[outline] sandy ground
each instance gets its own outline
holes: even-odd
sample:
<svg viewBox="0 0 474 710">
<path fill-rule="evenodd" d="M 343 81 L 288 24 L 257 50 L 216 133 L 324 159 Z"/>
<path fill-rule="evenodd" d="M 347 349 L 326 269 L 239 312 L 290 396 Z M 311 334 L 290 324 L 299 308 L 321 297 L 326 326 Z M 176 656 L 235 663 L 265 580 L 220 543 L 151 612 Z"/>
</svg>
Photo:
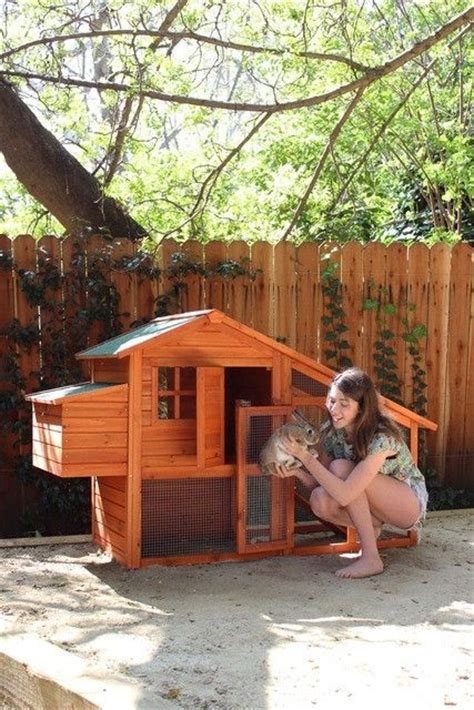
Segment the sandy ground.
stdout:
<svg viewBox="0 0 474 710">
<path fill-rule="evenodd" d="M 332 573 L 347 561 L 337 556 L 271 558 L 260 561 L 126 571 L 90 544 L 0 549 L 0 640 L 15 637 L 40 639 L 79 658 L 84 665 L 83 674 L 120 689 L 120 704 L 104 691 L 103 707 L 148 709 L 189 708 L 228 710 L 304 710 L 308 708 L 423 708 L 473 708 L 472 657 L 473 575 L 472 536 L 472 510 L 428 518 L 421 543 L 417 548 L 384 551 L 385 574 L 364 580 L 339 580 Z"/>
</svg>

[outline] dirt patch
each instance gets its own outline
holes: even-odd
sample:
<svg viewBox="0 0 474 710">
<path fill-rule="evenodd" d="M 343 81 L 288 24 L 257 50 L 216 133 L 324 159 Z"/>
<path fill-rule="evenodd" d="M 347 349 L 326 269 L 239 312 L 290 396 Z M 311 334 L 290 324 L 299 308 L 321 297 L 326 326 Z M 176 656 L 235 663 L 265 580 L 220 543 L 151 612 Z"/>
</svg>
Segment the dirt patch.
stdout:
<svg viewBox="0 0 474 710">
<path fill-rule="evenodd" d="M 113 679 L 129 691 L 124 708 L 207 708 L 231 710 L 364 708 L 381 704 L 385 707 L 471 708 L 472 704 L 472 634 L 473 600 L 472 511 L 459 511 L 454 515 L 433 515 L 427 520 L 421 544 L 415 548 L 384 551 L 386 570 L 381 576 L 360 580 L 341 580 L 332 573 L 347 561 L 339 556 L 278 557 L 259 561 L 127 571 L 90 544 L 0 549 L 0 637 L 4 639 L 26 634 L 73 654 L 87 665 L 83 677 L 94 676 L 96 681 Z"/>
</svg>

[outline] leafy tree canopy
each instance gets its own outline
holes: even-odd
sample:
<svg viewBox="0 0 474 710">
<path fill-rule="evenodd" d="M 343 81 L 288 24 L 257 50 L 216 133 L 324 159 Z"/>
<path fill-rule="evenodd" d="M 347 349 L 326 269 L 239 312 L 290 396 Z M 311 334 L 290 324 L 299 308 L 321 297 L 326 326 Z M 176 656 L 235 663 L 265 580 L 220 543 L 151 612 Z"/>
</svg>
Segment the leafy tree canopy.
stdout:
<svg viewBox="0 0 474 710">
<path fill-rule="evenodd" d="M 114 198 L 112 207 L 132 216 L 125 226 L 155 245 L 161 238 L 304 240 L 474 239 L 472 208 L 473 155 L 469 139 L 472 97 L 472 45 L 470 31 L 474 10 L 463 0 L 157 0 L 68 0 L 53 4 L 46 0 L 5 0 L 0 39 L 0 89 L 13 92 L 45 129 L 45 141 L 56 138 L 59 163 L 44 162 L 40 178 L 29 179 L 31 168 L 19 154 L 23 148 L 34 166 L 40 165 L 34 140 L 27 141 L 27 114 L 13 115 L 12 94 L 0 106 L 0 125 L 10 126 L 0 147 L 6 161 L 0 164 L 0 226 L 7 233 L 32 232 L 38 235 L 71 229 L 70 208 L 61 209 L 75 190 L 107 214 L 107 199 Z M 83 188 L 61 177 L 61 164 L 67 164 L 85 180 Z M 44 195 L 54 172 L 62 178 Z M 89 216 L 78 217 L 78 226 L 87 227 Z M 113 231 L 106 216 L 102 227 Z"/>
</svg>

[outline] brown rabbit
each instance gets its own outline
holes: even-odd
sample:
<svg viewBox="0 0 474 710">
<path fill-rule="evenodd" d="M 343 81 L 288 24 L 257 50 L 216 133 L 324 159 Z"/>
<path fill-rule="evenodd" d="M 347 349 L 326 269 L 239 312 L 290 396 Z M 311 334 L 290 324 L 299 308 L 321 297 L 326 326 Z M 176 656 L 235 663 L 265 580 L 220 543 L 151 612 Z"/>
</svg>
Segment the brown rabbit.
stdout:
<svg viewBox="0 0 474 710">
<path fill-rule="evenodd" d="M 260 467 L 263 473 L 271 475 L 276 473 L 275 464 L 281 465 L 290 470 L 301 467 L 302 463 L 292 455 L 285 452 L 281 446 L 281 439 L 285 436 L 289 436 L 295 439 L 299 443 L 303 445 L 314 454 L 318 455 L 314 448 L 318 441 L 318 434 L 314 426 L 298 411 L 294 411 L 291 415 L 292 422 L 285 424 L 276 430 L 264 445 L 260 453 Z"/>
</svg>

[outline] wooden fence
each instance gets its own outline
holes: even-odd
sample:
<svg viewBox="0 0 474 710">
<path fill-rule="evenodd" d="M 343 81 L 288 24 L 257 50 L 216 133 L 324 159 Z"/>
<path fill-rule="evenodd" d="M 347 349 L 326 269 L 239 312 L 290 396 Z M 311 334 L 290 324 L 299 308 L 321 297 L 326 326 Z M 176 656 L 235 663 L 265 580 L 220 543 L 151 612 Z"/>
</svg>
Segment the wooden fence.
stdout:
<svg viewBox="0 0 474 710">
<path fill-rule="evenodd" d="M 332 346 L 378 379 L 381 354 L 388 352 L 382 366 L 394 374 L 400 385 L 400 399 L 411 408 L 416 394 L 426 393 L 426 415 L 440 425 L 437 433 L 426 436 L 426 466 L 435 469 L 441 482 L 454 487 L 474 487 L 474 272 L 474 249 L 465 242 L 452 247 L 440 244 L 433 247 L 350 243 L 344 245 L 307 243 L 302 245 L 234 242 L 163 242 L 155 256 L 155 262 L 162 270 L 160 275 L 142 270 L 135 246 L 126 241 L 107 244 L 95 236 L 77 248 L 72 238 L 43 237 L 39 242 L 26 234 L 13 239 L 0 235 L 0 360 L 12 349 L 11 336 L 5 334 L 15 318 L 20 327 L 40 323 L 40 340 L 26 348 L 17 343 L 14 347 L 26 390 L 38 389 L 38 373 L 51 356 L 54 338 L 47 335 L 52 321 L 72 307 L 66 301 L 73 271 L 83 270 L 82 293 L 75 293 L 75 308 L 86 307 L 93 291 L 86 277 L 97 254 L 107 255 L 101 261 L 101 274 L 119 293 L 120 322 L 126 330 L 133 322 L 153 317 L 159 297 L 166 296 L 174 285 L 178 297 L 177 309 L 188 310 L 215 307 L 250 326 L 331 367 L 337 367 L 336 359 L 326 356 Z M 0 493 L 10 509 L 23 506 L 23 493 L 14 471 L 15 451 L 13 435 L 2 434 L 0 469 Z M 64 276 L 61 285 L 49 289 L 47 306 L 25 292 L 25 274 L 34 275 L 45 260 Z M 92 344 L 104 336 L 100 321 L 89 327 L 86 344 Z M 15 389 L 4 373 L 0 391 L 11 392 Z M 66 359 L 79 349 L 70 337 Z M 166 267 L 175 254 L 174 265 L 181 275 Z M 197 264 L 207 267 L 209 274 L 191 267 Z M 410 351 L 410 333 L 417 335 Z M 418 380 L 412 376 L 418 366 Z M 392 354 L 383 348 L 393 346 Z M 238 276 L 239 266 L 246 266 Z"/>
</svg>

